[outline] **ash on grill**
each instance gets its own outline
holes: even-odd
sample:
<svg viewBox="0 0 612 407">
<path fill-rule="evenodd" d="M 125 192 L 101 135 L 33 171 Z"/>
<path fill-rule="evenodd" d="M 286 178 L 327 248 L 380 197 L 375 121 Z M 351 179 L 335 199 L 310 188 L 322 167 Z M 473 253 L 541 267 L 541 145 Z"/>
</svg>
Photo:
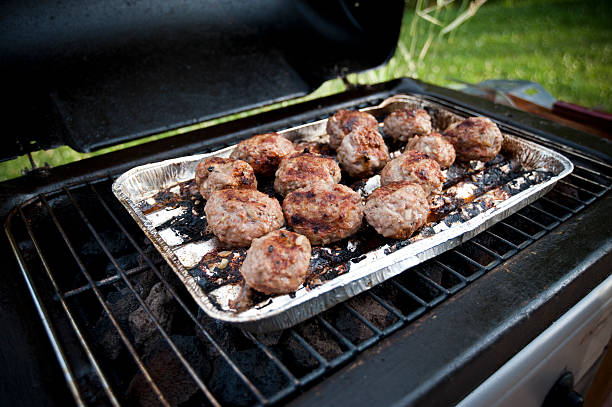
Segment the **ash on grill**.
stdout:
<svg viewBox="0 0 612 407">
<path fill-rule="evenodd" d="M 391 253 L 414 242 L 473 218 L 493 207 L 497 203 L 553 176 L 552 172 L 540 170 L 525 170 L 515 161 L 509 160 L 501 154 L 487 163 L 476 161 L 455 164 L 448 169 L 444 192 L 431 200 L 431 211 L 427 225 L 409 239 L 399 241 L 385 238 L 377 234 L 372 228 L 365 224 L 356 235 L 331 245 L 313 247 L 310 265 L 310 274 L 303 288 L 308 290 L 350 271 L 350 265 L 363 260 L 368 252 L 384 247 L 385 254 Z M 217 298 L 236 297 L 243 283 L 240 268 L 246 254 L 246 249 L 222 249 L 212 235 L 206 232 L 206 217 L 204 213 L 204 203 L 193 181 L 186 181 L 161 190 L 152 198 L 139 204 L 144 213 L 161 216 L 156 228 L 167 241 L 181 245 L 214 243 L 201 259 L 196 259 L 189 271 L 216 307 L 223 310 L 228 305 L 217 302 Z M 368 179 L 355 182 L 349 186 L 366 198 L 380 183 L 380 177 L 376 175 Z M 258 309 L 271 305 L 273 297 L 254 292 L 248 299 Z M 272 177 L 259 177 L 258 182 L 260 190 L 283 201 L 274 193 Z M 164 215 L 160 208 L 166 208 L 168 213 Z"/>
</svg>

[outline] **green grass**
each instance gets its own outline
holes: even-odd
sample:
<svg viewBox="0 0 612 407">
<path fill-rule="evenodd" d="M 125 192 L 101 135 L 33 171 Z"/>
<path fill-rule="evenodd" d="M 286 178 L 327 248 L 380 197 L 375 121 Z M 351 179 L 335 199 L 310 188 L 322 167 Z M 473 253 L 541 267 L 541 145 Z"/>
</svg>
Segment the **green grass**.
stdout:
<svg viewBox="0 0 612 407">
<path fill-rule="evenodd" d="M 598 107 L 612 112 L 612 11 L 611 2 L 567 1 L 541 1 L 534 1 L 498 3 L 482 7 L 474 18 L 459 28 L 451 42 L 441 43 L 428 56 L 427 68 L 419 69 L 419 78 L 437 84 L 449 84 L 447 77 L 456 77 L 469 82 L 476 82 L 489 78 L 525 79 L 540 83 L 557 98 L 590 107 Z"/>
<path fill-rule="evenodd" d="M 558 99 L 612 112 L 612 1 L 527 0 L 498 0 L 489 2 L 479 9 L 475 16 L 447 35 L 437 36 L 439 28 L 419 18 L 414 20 L 414 7 L 408 3 L 396 54 L 384 67 L 364 73 L 348 75 L 353 83 L 376 83 L 403 76 L 416 77 L 427 82 L 444 86 L 453 85 L 452 77 L 473 83 L 492 78 L 523 79 L 538 82 Z M 54 166 L 138 144 L 145 141 L 167 137 L 241 117 L 342 91 L 344 86 L 338 79 L 324 83 L 315 93 L 306 97 L 212 121 L 88 154 L 81 154 L 67 147 L 33 153 L 33 157 L 38 167 L 47 164 Z M 27 156 L 0 164 L 0 181 L 21 175 L 22 170 L 31 167 Z M 448 7 L 435 16 L 438 20 L 448 23 L 458 12 L 458 8 Z M 429 34 L 435 38 L 421 62 L 419 54 Z M 411 27 L 416 21 L 415 36 L 411 36 Z"/>
<path fill-rule="evenodd" d="M 612 112 L 612 1 L 529 0 L 525 1 L 498 1 L 486 4 L 478 10 L 475 16 L 450 34 L 442 37 L 431 47 L 423 62 L 415 68 L 414 76 L 426 82 L 446 86 L 453 83 L 450 77 L 473 83 L 494 78 L 530 80 L 541 84 L 558 99 Z M 408 10 L 405 16 L 398 51 L 389 66 L 371 74 L 365 74 L 366 81 L 379 80 L 409 75 L 408 64 L 409 46 L 411 39 L 408 27 L 414 14 Z M 419 22 L 419 44 L 423 43 L 428 24 Z"/>
</svg>

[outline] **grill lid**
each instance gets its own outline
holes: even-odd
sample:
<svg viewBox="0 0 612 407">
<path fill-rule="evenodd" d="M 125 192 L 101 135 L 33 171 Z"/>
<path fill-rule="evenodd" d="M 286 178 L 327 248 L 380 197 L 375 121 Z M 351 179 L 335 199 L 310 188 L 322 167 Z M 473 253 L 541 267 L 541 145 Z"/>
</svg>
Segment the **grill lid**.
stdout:
<svg viewBox="0 0 612 407">
<path fill-rule="evenodd" d="M 376 67 L 386 62 L 394 52 L 399 34 L 404 1 L 396 0 L 381 3 L 370 0 L 350 1 L 346 0 L 320 1 L 311 0 L 183 1 L 66 0 L 61 2 L 23 0 L 3 3 L 0 30 L 0 52 L 7 75 L 9 108 L 3 121 L 11 138 L 0 154 L 0 160 L 37 150 L 66 144 L 79 151 L 84 152 L 254 107 L 308 94 L 329 78 Z"/>
</svg>

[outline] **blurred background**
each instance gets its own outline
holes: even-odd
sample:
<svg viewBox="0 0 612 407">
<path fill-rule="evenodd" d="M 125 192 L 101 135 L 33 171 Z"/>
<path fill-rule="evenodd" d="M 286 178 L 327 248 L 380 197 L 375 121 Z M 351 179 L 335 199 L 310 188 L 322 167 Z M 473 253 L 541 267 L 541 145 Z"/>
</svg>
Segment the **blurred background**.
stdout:
<svg viewBox="0 0 612 407">
<path fill-rule="evenodd" d="M 375 70 L 348 76 L 349 82 L 359 84 L 377 83 L 400 77 L 413 77 L 433 84 L 461 89 L 488 79 L 521 79 L 538 83 L 556 99 L 612 113 L 612 0 L 407 0 L 400 39 L 395 55 L 387 64 Z M 79 153 L 67 147 L 33 153 L 32 157 L 24 156 L 0 164 L 0 181 L 17 177 L 34 167 L 55 166 L 162 138 L 269 110 L 343 91 L 345 86 L 339 78 L 327 82 L 309 96 L 226 117 L 87 154 Z"/>
</svg>

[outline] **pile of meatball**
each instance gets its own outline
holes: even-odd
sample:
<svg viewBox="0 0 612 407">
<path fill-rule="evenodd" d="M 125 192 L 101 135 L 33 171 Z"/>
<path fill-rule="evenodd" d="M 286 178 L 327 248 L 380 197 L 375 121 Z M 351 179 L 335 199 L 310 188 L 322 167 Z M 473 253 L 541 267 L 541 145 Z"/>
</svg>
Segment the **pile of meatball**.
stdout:
<svg viewBox="0 0 612 407">
<path fill-rule="evenodd" d="M 287 294 L 295 292 L 308 276 L 312 245 L 328 244 L 351 236 L 361 228 L 364 219 L 382 236 L 397 239 L 407 239 L 427 222 L 430 200 L 441 192 L 445 180 L 442 170 L 452 165 L 454 161 L 491 160 L 500 152 L 503 137 L 497 126 L 485 117 L 473 117 L 457 123 L 440 134 L 434 131 L 430 115 L 424 109 L 404 109 L 391 112 L 381 125 L 374 116 L 361 111 L 341 110 L 328 119 L 326 130 L 329 136 L 328 146 L 309 142 L 296 144 L 275 133 L 259 134 L 239 143 L 228 158 L 210 157 L 198 163 L 195 179 L 202 197 L 206 200 L 205 211 L 210 231 L 225 245 L 231 247 L 249 247 L 241 272 L 247 287 L 266 294 Z M 359 193 L 340 183 L 342 175 L 353 181 L 369 177 L 379 173 L 381 186 L 373 191 L 364 201 Z M 274 189 L 283 202 L 257 190 L 257 177 L 274 177 Z M 388 138 L 404 145 L 403 152 L 392 160 L 380 127 Z"/>
</svg>

